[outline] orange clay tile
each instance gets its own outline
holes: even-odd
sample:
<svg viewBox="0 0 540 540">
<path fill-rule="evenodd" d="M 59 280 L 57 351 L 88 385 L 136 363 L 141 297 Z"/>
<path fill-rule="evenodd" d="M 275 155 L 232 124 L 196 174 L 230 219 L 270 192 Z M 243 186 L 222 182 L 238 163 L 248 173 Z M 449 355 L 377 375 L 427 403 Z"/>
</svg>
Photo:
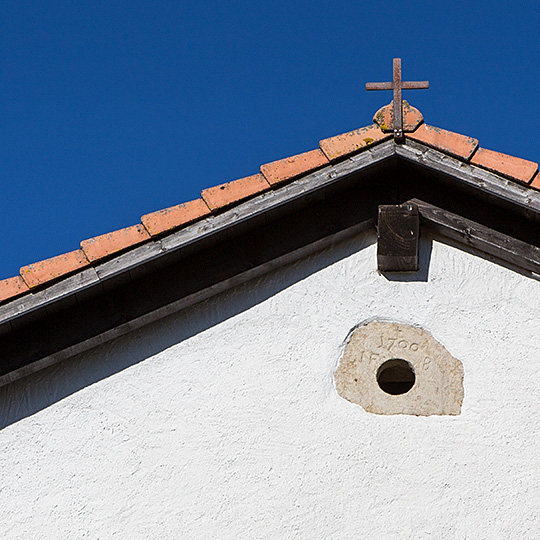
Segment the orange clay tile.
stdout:
<svg viewBox="0 0 540 540">
<path fill-rule="evenodd" d="M 537 173 L 533 178 L 531 183 L 530 186 L 531 187 L 540 190 L 540 173 Z"/>
<path fill-rule="evenodd" d="M 320 148 L 329 160 L 335 160 L 367 147 L 377 142 L 390 138 L 391 134 L 384 134 L 377 125 L 373 125 L 365 127 L 343 134 L 329 138 L 320 141 Z"/>
<path fill-rule="evenodd" d="M 274 185 L 293 178 L 330 163 L 325 155 L 318 149 L 311 151 L 307 152 L 266 164 L 261 166 L 261 172 L 269 183 L 269 184 Z"/>
<path fill-rule="evenodd" d="M 203 217 L 210 213 L 209 206 L 201 199 L 197 199 L 185 203 L 161 210 L 142 216 L 141 221 L 144 226 L 151 236 L 154 236 L 181 226 Z"/>
<path fill-rule="evenodd" d="M 529 184 L 538 170 L 538 164 L 530 161 L 483 148 L 479 148 L 471 159 L 471 163 L 521 182 Z"/>
<path fill-rule="evenodd" d="M 424 120 L 422 115 L 418 109 L 411 107 L 407 101 L 403 99 L 402 103 L 403 117 L 403 132 L 413 132 Z M 377 111 L 373 118 L 373 122 L 379 126 L 384 133 L 393 132 L 394 126 L 394 116 L 393 103 L 391 103 Z"/>
<path fill-rule="evenodd" d="M 29 287 L 32 288 L 83 268 L 89 264 L 88 261 L 81 250 L 76 250 L 46 260 L 31 264 L 20 269 L 20 275 Z"/>
<path fill-rule="evenodd" d="M 478 147 L 478 142 L 476 139 L 435 127 L 423 124 L 414 133 L 406 134 L 406 137 L 433 147 L 446 153 L 465 160 L 469 159 Z"/>
<path fill-rule="evenodd" d="M 103 258 L 140 243 L 150 238 L 150 236 L 143 225 L 139 224 L 85 240 L 81 242 L 81 248 L 89 261 L 92 262 Z"/>
<path fill-rule="evenodd" d="M 0 281 L 0 303 L 6 299 L 15 297 L 28 291 L 29 288 L 19 275 L 11 278 L 5 279 Z"/>
<path fill-rule="evenodd" d="M 271 186 L 261 174 L 257 174 L 203 190 L 201 194 L 203 199 L 211 210 L 216 210 L 249 197 L 267 190 Z"/>
</svg>

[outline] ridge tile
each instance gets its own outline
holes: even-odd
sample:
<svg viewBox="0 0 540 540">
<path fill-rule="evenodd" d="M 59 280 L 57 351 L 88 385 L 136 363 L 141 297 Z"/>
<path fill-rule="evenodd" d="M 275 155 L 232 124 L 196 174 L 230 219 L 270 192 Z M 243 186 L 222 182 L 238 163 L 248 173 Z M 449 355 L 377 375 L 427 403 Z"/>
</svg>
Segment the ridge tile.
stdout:
<svg viewBox="0 0 540 540">
<path fill-rule="evenodd" d="M 418 126 L 422 124 L 424 120 L 423 116 L 419 110 L 411 106 L 406 100 L 402 100 L 403 124 L 403 132 L 412 132 L 416 130 Z M 394 128 L 394 118 L 393 101 L 391 103 L 383 107 L 376 112 L 373 118 L 373 122 L 378 125 L 383 132 L 393 132 Z"/>
<path fill-rule="evenodd" d="M 530 161 L 487 149 L 479 148 L 471 159 L 471 163 L 494 172 L 526 184 L 530 183 L 538 170 L 538 164 Z"/>
<path fill-rule="evenodd" d="M 214 211 L 252 196 L 270 189 L 270 185 L 261 173 L 253 175 L 203 190 L 201 194 L 202 198 L 211 210 Z"/>
<path fill-rule="evenodd" d="M 272 162 L 261 166 L 261 172 L 268 182 L 272 186 L 319 168 L 325 165 L 329 164 L 329 160 L 320 149 L 310 151 Z"/>
<path fill-rule="evenodd" d="M 20 275 L 30 289 L 38 286 L 70 273 L 88 266 L 89 263 L 81 249 L 76 250 L 25 266 L 20 269 Z"/>
<path fill-rule="evenodd" d="M 329 160 L 333 161 L 363 149 L 375 143 L 389 139 L 392 135 L 389 133 L 383 133 L 377 124 L 368 126 L 339 135 L 325 139 L 320 141 L 320 148 Z"/>
<path fill-rule="evenodd" d="M 187 224 L 200 218 L 204 217 L 210 213 L 210 209 L 203 199 L 199 198 L 194 200 L 141 216 L 141 222 L 152 237 Z"/>
<path fill-rule="evenodd" d="M 140 243 L 150 238 L 149 234 L 142 224 L 132 226 L 121 229 L 82 241 L 80 245 L 82 250 L 90 262 L 93 262 L 103 258 Z"/>
<path fill-rule="evenodd" d="M 422 123 L 414 133 L 406 133 L 404 137 L 420 142 L 454 156 L 468 161 L 471 157 L 478 147 L 478 140 L 473 138 Z"/>
</svg>

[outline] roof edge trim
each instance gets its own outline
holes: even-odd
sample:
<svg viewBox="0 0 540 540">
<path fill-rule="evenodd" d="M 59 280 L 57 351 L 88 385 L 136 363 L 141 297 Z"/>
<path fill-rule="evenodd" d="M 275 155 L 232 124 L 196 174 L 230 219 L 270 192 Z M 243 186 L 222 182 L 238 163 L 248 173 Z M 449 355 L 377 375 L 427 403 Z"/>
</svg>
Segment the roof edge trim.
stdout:
<svg viewBox="0 0 540 540">
<path fill-rule="evenodd" d="M 396 145 L 396 154 L 400 157 L 451 177 L 455 177 L 470 186 L 481 191 L 518 206 L 530 215 L 536 214 L 540 220 L 540 192 L 531 189 L 526 185 L 511 180 L 480 167 L 465 162 L 436 150 L 425 144 L 409 140 L 403 145 Z"/>
</svg>

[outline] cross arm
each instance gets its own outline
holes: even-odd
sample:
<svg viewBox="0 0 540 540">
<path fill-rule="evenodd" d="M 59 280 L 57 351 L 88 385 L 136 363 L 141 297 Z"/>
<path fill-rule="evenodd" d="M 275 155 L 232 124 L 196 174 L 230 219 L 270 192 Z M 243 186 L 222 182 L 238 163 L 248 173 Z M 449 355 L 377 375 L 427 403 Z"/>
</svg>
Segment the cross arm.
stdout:
<svg viewBox="0 0 540 540">
<path fill-rule="evenodd" d="M 428 89 L 429 87 L 429 81 L 406 81 L 402 82 L 402 89 Z"/>
<path fill-rule="evenodd" d="M 429 81 L 403 81 L 401 84 L 401 88 L 405 90 L 412 89 L 429 89 Z M 393 82 L 376 82 L 374 83 L 366 83 L 366 90 L 391 90 L 395 87 Z"/>
<path fill-rule="evenodd" d="M 366 83 L 366 90 L 392 90 L 394 86 L 393 87 L 393 82 L 376 82 L 374 83 Z"/>
</svg>

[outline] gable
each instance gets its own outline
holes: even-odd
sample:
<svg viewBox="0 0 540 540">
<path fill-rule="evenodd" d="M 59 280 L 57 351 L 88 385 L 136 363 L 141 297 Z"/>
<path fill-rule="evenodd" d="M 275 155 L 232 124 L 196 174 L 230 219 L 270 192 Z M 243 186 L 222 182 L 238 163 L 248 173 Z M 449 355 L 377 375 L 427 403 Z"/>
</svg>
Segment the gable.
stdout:
<svg viewBox="0 0 540 540">
<path fill-rule="evenodd" d="M 379 537 L 381 529 L 398 538 L 404 526 L 439 537 L 483 536 L 487 522 L 491 531 L 506 537 L 525 529 L 535 511 L 536 476 L 530 472 L 538 441 L 536 372 L 538 318 L 533 315 L 540 299 L 540 281 L 427 232 L 420 241 L 421 272 L 389 276 L 376 272 L 376 232 L 367 230 L 236 286 L 47 369 L 0 389 L 2 424 L 1 453 L 11 466 L 0 469 L 5 498 L 0 513 L 8 529 L 23 537 L 58 538 L 76 536 L 177 537 L 179 529 L 186 538 L 228 537 L 265 538 L 293 536 L 297 530 L 313 538 L 340 535 Z M 334 389 L 333 375 L 352 329 L 373 318 L 421 326 L 426 329 L 463 363 L 465 396 L 460 417 L 377 416 L 341 398 Z"/>
</svg>

